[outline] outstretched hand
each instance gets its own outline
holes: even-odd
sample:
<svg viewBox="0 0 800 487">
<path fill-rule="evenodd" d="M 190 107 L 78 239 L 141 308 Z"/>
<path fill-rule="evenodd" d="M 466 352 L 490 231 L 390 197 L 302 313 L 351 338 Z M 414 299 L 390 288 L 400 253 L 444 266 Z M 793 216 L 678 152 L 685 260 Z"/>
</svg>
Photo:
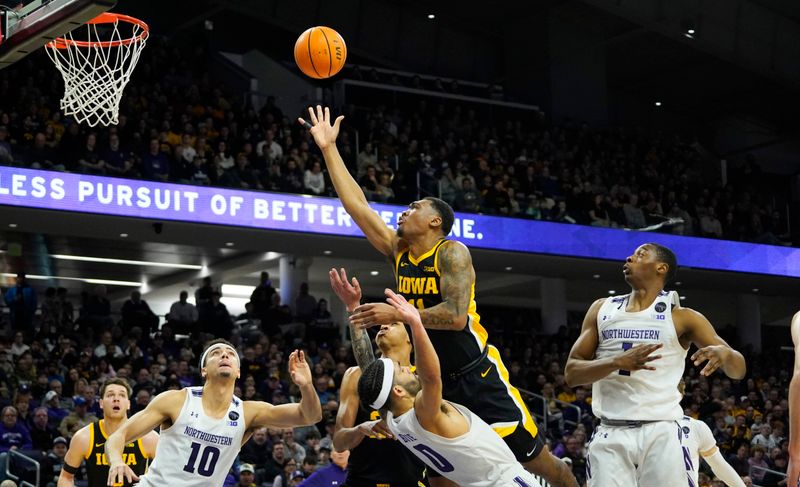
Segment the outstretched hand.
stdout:
<svg viewBox="0 0 800 487">
<path fill-rule="evenodd" d="M 615 358 L 615 365 L 618 369 L 627 371 L 648 370 L 655 370 L 655 367 L 648 365 L 652 362 L 661 358 L 661 355 L 653 355 L 651 354 L 663 346 L 662 342 L 657 344 L 643 344 L 635 346 L 626 351 Z"/>
<path fill-rule="evenodd" d="M 401 295 L 397 294 L 390 289 L 385 289 L 385 294 L 387 297 L 387 302 L 393 306 L 398 312 L 404 323 L 421 325 L 421 319 L 419 310 L 410 303 Z"/>
<path fill-rule="evenodd" d="M 346 272 L 343 267 L 338 271 L 333 267 L 329 272 L 331 286 L 335 293 L 346 306 L 348 312 L 352 312 L 359 306 L 362 295 L 360 285 L 356 277 L 352 277 L 352 283 L 348 281 Z"/>
<path fill-rule="evenodd" d="M 312 383 L 312 377 L 311 370 L 308 364 L 305 360 L 304 352 L 296 350 L 289 355 L 289 373 L 293 381 L 297 386 L 302 387 Z"/>
<path fill-rule="evenodd" d="M 730 352 L 730 348 L 723 345 L 714 345 L 701 348 L 691 356 L 691 360 L 693 360 L 695 366 L 700 366 L 704 361 L 708 361 L 701 371 L 700 374 L 704 376 L 709 376 L 720 367 L 724 364 L 727 357 Z"/>
<path fill-rule="evenodd" d="M 107 481 L 107 486 L 122 485 L 124 482 L 131 483 L 140 479 L 127 464 L 122 463 L 110 465 Z"/>
<path fill-rule="evenodd" d="M 330 110 L 327 106 L 323 109 L 322 105 L 317 105 L 316 110 L 312 107 L 308 107 L 309 117 L 309 122 L 300 117 L 297 122 L 305 126 L 310 125 L 310 132 L 320 149 L 324 149 L 335 144 L 340 129 L 340 125 L 345 116 L 339 115 L 331 125 L 331 119 Z"/>
</svg>

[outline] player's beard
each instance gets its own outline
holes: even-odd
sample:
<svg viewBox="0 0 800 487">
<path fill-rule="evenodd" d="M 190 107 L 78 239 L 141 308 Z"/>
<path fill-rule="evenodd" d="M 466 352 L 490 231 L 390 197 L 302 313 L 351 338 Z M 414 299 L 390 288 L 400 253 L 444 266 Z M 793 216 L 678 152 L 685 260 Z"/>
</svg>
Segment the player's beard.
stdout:
<svg viewBox="0 0 800 487">
<path fill-rule="evenodd" d="M 232 376 L 233 375 L 231 372 L 227 371 L 220 371 L 220 375 L 221 377 L 228 378 Z"/>
<path fill-rule="evenodd" d="M 408 393 L 411 397 L 415 397 L 421 390 L 421 384 L 418 378 L 414 375 L 413 379 L 409 379 L 405 384 L 402 384 L 402 386 Z"/>
</svg>

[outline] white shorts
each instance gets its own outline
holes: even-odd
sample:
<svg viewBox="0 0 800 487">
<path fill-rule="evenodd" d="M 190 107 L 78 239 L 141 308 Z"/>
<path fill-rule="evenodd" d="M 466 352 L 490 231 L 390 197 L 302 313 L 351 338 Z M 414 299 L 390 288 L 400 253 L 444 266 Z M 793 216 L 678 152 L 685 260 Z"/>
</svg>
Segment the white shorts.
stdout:
<svg viewBox="0 0 800 487">
<path fill-rule="evenodd" d="M 680 436 L 680 425 L 674 421 L 658 421 L 635 427 L 599 425 L 593 436 L 588 447 L 587 468 L 588 487 L 682 487 L 691 485 L 684 461 Z"/>
</svg>

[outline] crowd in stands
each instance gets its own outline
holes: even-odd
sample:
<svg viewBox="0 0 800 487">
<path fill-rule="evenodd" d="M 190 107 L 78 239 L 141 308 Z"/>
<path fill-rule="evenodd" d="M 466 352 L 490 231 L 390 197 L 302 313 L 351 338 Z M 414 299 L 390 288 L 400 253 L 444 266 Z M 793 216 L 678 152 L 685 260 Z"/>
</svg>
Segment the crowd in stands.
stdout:
<svg viewBox="0 0 800 487">
<path fill-rule="evenodd" d="M 459 101 L 417 96 L 367 108 L 353 104 L 341 108 L 347 118 L 338 141 L 339 151 L 371 201 L 405 203 L 422 196 L 437 195 L 461 211 L 606 227 L 645 228 L 673 219 L 659 230 L 679 234 L 776 244 L 790 243 L 783 182 L 761 172 L 757 159 L 750 156 L 726 173 L 727 185 L 697 140 L 636 129 L 594 129 L 579 123 L 548 124 L 526 112 L 490 116 L 479 106 Z M 209 77 L 205 68 L 209 58 L 201 47 L 188 54 L 158 37 L 149 42 L 121 101 L 119 125 L 89 130 L 62 116 L 57 107 L 64 88 L 45 54 L 35 53 L 0 75 L 0 164 L 17 164 L 38 168 L 192 184 L 318 195 L 333 195 L 323 161 L 306 129 L 295 123 L 296 113 L 283 113 L 272 97 L 257 111 Z M 389 85 L 404 84 L 433 92 L 459 93 L 457 84 L 412 78 L 400 80 L 373 70 L 349 69 L 347 76 Z"/>
<path fill-rule="evenodd" d="M 297 400 L 298 392 L 287 375 L 286 358 L 290 349 L 303 348 L 312 363 L 316 389 L 323 407 L 323 420 L 315 426 L 292 429 L 261 429 L 244 447 L 230 475 L 228 485 L 280 487 L 295 485 L 314 471 L 330 466 L 332 454 L 341 466 L 347 462 L 331 449 L 341 382 L 346 368 L 355 364 L 349 345 L 343 343 L 324 301 L 315 299 L 304 284 L 293 306 L 283 304 L 265 272 L 243 315 L 232 318 L 220 301 L 219 289 L 207 278 L 195 291 L 195 305 L 188 301 L 188 292 L 182 292 L 161 324 L 137 291 L 113 314 L 101 286 L 90 297 L 83 296 L 80 303 L 63 290 L 47 289 L 39 303 L 40 314 L 22 319 L 16 314 L 27 308 L 10 300 L 17 296 L 36 296 L 22 278 L 4 293 L 11 313 L 3 324 L 6 334 L 0 344 L 0 404 L 3 408 L 0 429 L 0 453 L 13 448 L 42 453 L 49 481 L 57 476 L 71 437 L 80 428 L 102 416 L 97 395 L 103 379 L 125 377 L 133 386 L 132 413 L 142 410 L 158 392 L 201 384 L 197 361 L 207 337 L 227 337 L 240 349 L 242 374 L 235 391 L 239 397 L 279 404 Z M 723 453 L 738 473 L 759 487 L 779 486 L 787 467 L 788 389 L 791 354 L 777 352 L 758 355 L 745 350 L 749 374 L 741 381 L 728 380 L 721 372 L 704 378 L 691 363 L 686 363 L 684 413 L 709 424 Z M 513 384 L 540 396 L 528 396 L 530 409 L 539 418 L 553 453 L 570 463 L 582 486 L 585 479 L 587 441 L 597 423 L 591 412 L 591 388 L 570 388 L 564 381 L 564 368 L 569 350 L 577 335 L 579 319 L 553 336 L 537 336 L 531 327 L 519 327 L 520 310 L 488 308 L 485 312 L 493 343 L 501 350 Z M 704 487 L 718 487 L 705 469 L 699 484 Z"/>
</svg>

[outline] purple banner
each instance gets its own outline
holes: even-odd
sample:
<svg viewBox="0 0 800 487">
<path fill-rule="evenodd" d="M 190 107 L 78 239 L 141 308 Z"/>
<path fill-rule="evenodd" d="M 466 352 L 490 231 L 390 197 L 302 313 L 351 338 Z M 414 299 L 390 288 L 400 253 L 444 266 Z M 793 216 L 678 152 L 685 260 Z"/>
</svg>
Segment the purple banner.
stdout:
<svg viewBox="0 0 800 487">
<path fill-rule="evenodd" d="M 153 182 L 64 173 L 0 166 L 0 205 L 5 205 L 156 219 L 357 237 L 364 237 L 337 199 Z M 655 241 L 671 248 L 677 255 L 681 265 L 705 269 L 800 277 L 800 249 L 747 243 L 639 232 L 481 215 L 458 213 L 451 236 L 470 246 L 498 250 L 614 260 L 623 260 L 641 243 Z M 397 217 L 405 208 L 394 205 L 372 204 L 373 208 L 389 227 L 394 227 Z"/>
</svg>

